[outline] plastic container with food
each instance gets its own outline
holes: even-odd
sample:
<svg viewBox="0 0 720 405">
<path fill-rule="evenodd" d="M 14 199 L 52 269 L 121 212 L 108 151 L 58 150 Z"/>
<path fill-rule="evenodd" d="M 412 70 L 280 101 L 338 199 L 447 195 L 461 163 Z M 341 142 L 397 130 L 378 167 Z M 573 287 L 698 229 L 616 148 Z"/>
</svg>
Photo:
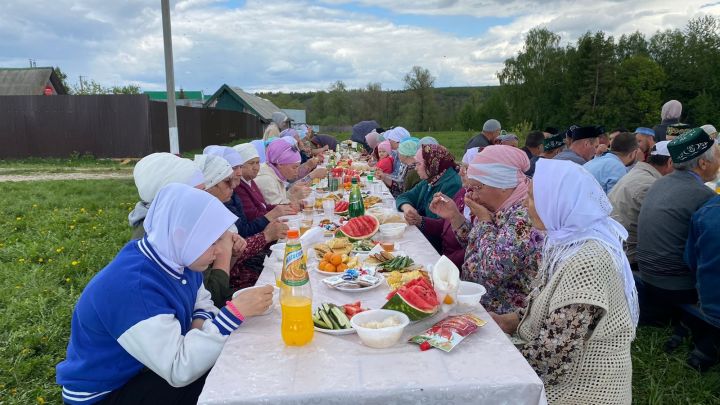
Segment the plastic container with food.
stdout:
<svg viewBox="0 0 720 405">
<path fill-rule="evenodd" d="M 377 309 L 362 312 L 355 315 L 350 319 L 351 326 L 356 330 L 359 337 L 363 344 L 369 347 L 381 349 L 390 347 L 396 344 L 400 339 L 406 326 L 409 324 L 409 318 L 405 314 L 393 310 Z"/>
<path fill-rule="evenodd" d="M 485 287 L 477 283 L 465 281 L 461 281 L 459 287 L 457 294 L 458 305 L 462 307 L 477 307 L 479 304 L 482 297 L 486 292 Z"/>
<path fill-rule="evenodd" d="M 387 223 L 379 226 L 379 231 L 380 239 L 384 241 L 395 241 L 401 239 L 404 232 L 407 226 L 406 224 L 398 223 Z"/>
</svg>

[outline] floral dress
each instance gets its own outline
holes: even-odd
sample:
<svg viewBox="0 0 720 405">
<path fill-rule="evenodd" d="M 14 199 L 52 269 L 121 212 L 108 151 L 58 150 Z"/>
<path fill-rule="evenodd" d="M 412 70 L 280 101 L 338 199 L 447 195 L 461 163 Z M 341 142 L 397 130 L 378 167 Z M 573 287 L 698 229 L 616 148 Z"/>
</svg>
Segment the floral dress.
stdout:
<svg viewBox="0 0 720 405">
<path fill-rule="evenodd" d="M 467 221 L 455 230 L 457 240 L 466 247 L 465 259 L 461 271 L 461 279 L 481 284 L 488 290 L 481 301 L 487 310 L 503 314 L 525 307 L 527 296 L 530 292 L 530 284 L 536 275 L 541 258 L 542 245 L 544 239 L 543 234 L 532 228 L 528 213 L 521 200 L 503 210 L 496 212 L 492 221 L 480 221 L 476 219 L 473 226 Z"/>
</svg>

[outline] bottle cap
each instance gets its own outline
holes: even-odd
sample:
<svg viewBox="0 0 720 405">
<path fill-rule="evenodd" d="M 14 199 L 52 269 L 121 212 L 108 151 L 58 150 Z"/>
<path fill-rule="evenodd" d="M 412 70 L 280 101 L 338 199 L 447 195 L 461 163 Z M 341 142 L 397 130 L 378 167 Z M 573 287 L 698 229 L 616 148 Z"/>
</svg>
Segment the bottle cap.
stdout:
<svg viewBox="0 0 720 405">
<path fill-rule="evenodd" d="M 351 181 L 351 184 L 357 184 L 358 182 L 356 177 L 353 177 Z"/>
<path fill-rule="evenodd" d="M 295 229 L 289 229 L 287 233 L 287 237 L 288 239 L 292 239 L 299 238 L 299 230 Z"/>
</svg>

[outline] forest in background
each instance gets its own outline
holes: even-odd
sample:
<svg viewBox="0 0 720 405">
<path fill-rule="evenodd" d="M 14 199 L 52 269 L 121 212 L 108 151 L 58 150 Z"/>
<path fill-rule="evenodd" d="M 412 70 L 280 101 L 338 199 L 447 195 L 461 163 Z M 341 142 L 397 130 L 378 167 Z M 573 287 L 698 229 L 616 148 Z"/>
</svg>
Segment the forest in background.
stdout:
<svg viewBox="0 0 720 405">
<path fill-rule="evenodd" d="M 534 28 L 527 34 L 523 49 L 504 63 L 504 67 L 498 72 L 499 86 L 443 88 L 434 88 L 435 78 L 429 70 L 416 65 L 404 76 L 404 90 L 384 90 L 381 83 L 369 83 L 363 89 L 348 89 L 344 82 L 336 81 L 323 91 L 300 93 L 259 93 L 281 107 L 306 109 L 309 123 L 330 126 L 351 125 L 361 120 L 374 119 L 383 126 L 400 125 L 415 131 L 460 130 L 479 130 L 487 118 L 499 119 L 505 128 L 512 128 L 519 132 L 550 126 L 563 128 L 572 124 L 635 128 L 659 123 L 661 106 L 667 100 L 676 99 L 684 103 L 682 121 L 693 125 L 720 124 L 720 21 L 711 15 L 691 20 L 683 29 L 660 31 L 649 37 L 637 32 L 615 38 L 601 31 L 586 33 L 573 43 L 561 47 L 562 37 L 545 28 Z"/>
</svg>

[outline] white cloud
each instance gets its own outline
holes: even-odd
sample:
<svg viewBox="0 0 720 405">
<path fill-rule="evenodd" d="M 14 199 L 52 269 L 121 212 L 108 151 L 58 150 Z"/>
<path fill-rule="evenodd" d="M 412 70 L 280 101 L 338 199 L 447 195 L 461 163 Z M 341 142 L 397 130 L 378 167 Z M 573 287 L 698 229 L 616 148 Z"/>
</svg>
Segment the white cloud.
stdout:
<svg viewBox="0 0 720 405">
<path fill-rule="evenodd" d="M 361 0 L 349 8 L 344 0 L 329 0 L 319 3 L 296 0 L 265 1 L 249 0 L 239 9 L 222 0 L 185 0 L 173 3 L 172 21 L 176 84 L 187 89 L 202 89 L 211 94 L 224 82 L 251 90 L 304 90 L 324 88 L 336 80 L 344 80 L 349 87 L 360 87 L 370 82 L 381 82 L 385 88 L 401 88 L 403 75 L 414 65 L 426 66 L 437 78 L 436 85 L 451 86 L 497 84 L 496 74 L 504 60 L 522 48 L 524 35 L 534 26 L 543 25 L 563 36 L 564 42 L 573 41 L 584 32 L 602 30 L 616 36 L 637 30 L 649 35 L 659 29 L 683 27 L 689 19 L 702 13 L 719 13 L 720 5 L 702 7 L 703 3 L 695 0 L 683 2 L 660 0 L 574 2 L 553 0 L 530 2 L 525 1 L 457 0 L 433 1 Z M 38 60 L 38 65 L 54 65 L 62 67 L 74 82 L 79 74 L 107 84 L 140 83 L 145 89 L 162 89 L 165 85 L 161 20 L 158 2 L 136 0 L 117 2 L 54 0 L 27 2 L 9 1 L 0 17 L 0 66 L 23 66 L 29 57 Z M 505 17 L 478 37 L 462 36 L 438 29 L 409 24 L 413 15 L 443 15 L 448 16 Z M 393 21 L 396 15 L 406 16 L 402 25 Z M 376 9 L 387 9 L 387 15 L 378 17 Z"/>
</svg>

